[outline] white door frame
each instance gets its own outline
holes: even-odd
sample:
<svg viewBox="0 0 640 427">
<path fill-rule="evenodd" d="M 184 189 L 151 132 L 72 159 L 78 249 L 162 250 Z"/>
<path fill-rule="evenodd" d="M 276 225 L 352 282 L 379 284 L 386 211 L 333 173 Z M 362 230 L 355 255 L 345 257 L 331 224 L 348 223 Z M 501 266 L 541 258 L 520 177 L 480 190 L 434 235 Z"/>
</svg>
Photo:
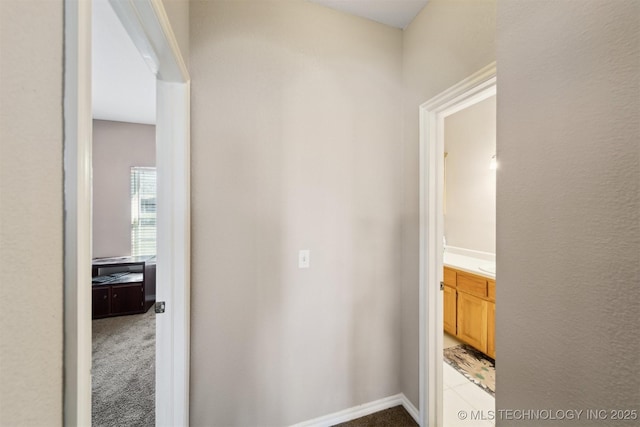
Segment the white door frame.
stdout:
<svg viewBox="0 0 640 427">
<path fill-rule="evenodd" d="M 444 218 L 443 214 L 444 162 L 444 118 L 496 94 L 496 66 L 494 62 L 420 106 L 420 245 L 419 278 L 419 321 L 420 353 L 419 357 L 420 395 L 420 425 L 424 427 L 429 426 L 443 427 L 443 403 L 442 399 L 443 377 L 443 296 L 440 290 L 440 283 L 443 279 L 443 248 Z"/>
<path fill-rule="evenodd" d="M 158 182 L 157 299 L 166 301 L 166 312 L 156 317 L 156 425 L 188 426 L 189 396 L 190 227 L 190 79 L 161 0 L 109 0 L 144 59 L 157 75 L 157 103 L 156 136 Z M 64 425 L 71 426 L 91 424 L 91 255 L 91 155 L 92 133 L 91 76 L 91 0 L 64 0 L 65 18 L 64 157 L 65 182 L 64 187 L 65 224 L 64 333 Z"/>
</svg>

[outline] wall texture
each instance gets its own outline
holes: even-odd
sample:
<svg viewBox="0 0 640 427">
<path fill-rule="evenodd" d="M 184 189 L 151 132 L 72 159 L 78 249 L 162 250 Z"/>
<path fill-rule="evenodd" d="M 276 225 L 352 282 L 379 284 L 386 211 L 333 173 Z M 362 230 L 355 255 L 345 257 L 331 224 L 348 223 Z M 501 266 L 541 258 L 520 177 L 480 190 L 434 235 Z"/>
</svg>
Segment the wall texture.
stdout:
<svg viewBox="0 0 640 427">
<path fill-rule="evenodd" d="M 192 142 L 192 267 L 191 425 L 289 425 L 398 393 L 400 354 L 400 239 L 401 31 L 336 12 L 305 1 L 192 2 L 191 6 Z M 299 249 L 311 249 L 311 268 L 297 269 Z"/>
<path fill-rule="evenodd" d="M 487 99 L 445 118 L 445 152 L 449 154 L 446 159 L 446 206 L 444 230 L 448 245 L 495 254 L 496 212 L 495 208 L 496 192 L 496 171 L 489 168 L 491 158 L 496 152 L 496 96 Z"/>
<path fill-rule="evenodd" d="M 62 425 L 63 224 L 62 130 L 63 50 L 63 1 L 46 1 L 0 1 L 0 295 L 3 305 L 0 315 L 0 424 L 27 426 Z"/>
<path fill-rule="evenodd" d="M 131 254 L 131 212 L 130 189 L 130 169 L 134 166 L 155 167 L 155 126 L 140 124 L 98 120 L 93 120 L 93 257 L 124 256 Z"/>
<path fill-rule="evenodd" d="M 640 2 L 634 0 L 565 2 L 538 1 L 498 2 L 498 153 L 501 164 L 497 180 L 497 254 L 499 275 L 496 344 L 500 364 L 497 379 L 497 404 L 499 409 L 528 408 L 567 409 L 637 409 L 640 396 L 636 373 L 640 370 L 640 315 L 640 18 Z M 583 420 L 580 425 L 629 426 L 629 421 Z M 539 426 L 540 421 L 522 422 L 518 426 Z M 514 425 L 507 420 L 497 425 Z"/>
<path fill-rule="evenodd" d="M 495 0 L 431 0 L 403 33 L 403 82 L 404 86 L 402 160 L 402 340 L 401 378 L 403 391 L 417 408 L 419 401 L 419 308 L 418 304 L 419 274 L 419 105 L 477 71 L 495 60 Z"/>
</svg>

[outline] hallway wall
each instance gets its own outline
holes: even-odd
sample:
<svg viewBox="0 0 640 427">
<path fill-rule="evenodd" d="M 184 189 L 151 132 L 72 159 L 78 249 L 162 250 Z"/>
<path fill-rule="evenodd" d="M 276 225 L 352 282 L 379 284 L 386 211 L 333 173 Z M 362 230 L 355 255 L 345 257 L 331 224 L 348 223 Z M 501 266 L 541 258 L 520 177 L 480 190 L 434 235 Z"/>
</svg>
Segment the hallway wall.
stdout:
<svg viewBox="0 0 640 427">
<path fill-rule="evenodd" d="M 215 1 L 191 3 L 192 145 L 192 272 L 191 425 L 259 426 L 289 425 L 399 393 L 400 339 L 400 239 L 401 31 L 300 0 L 233 2 Z M 310 269 L 297 269 L 298 249 L 311 249 Z"/>
<path fill-rule="evenodd" d="M 640 289 L 640 15 L 640 1 L 610 1 L 552 2 L 504 0 L 498 3 L 498 111 L 497 148 L 500 161 L 497 183 L 497 272 L 496 350 L 499 361 L 496 402 L 498 409 L 637 409 L 640 396 L 636 373 L 640 370 Z M 587 421 L 584 415 L 579 425 L 628 426 L 635 421 L 613 420 L 608 412 L 608 419 Z M 517 426 L 540 426 L 540 420 L 522 421 Z M 504 420 L 496 425 L 511 426 L 514 421 Z"/>
<path fill-rule="evenodd" d="M 0 1 L 0 295 L 3 305 L 0 311 L 0 425 L 62 426 L 63 260 L 63 121 L 62 102 L 63 80 L 63 6 L 61 0 L 39 1 Z"/>
</svg>

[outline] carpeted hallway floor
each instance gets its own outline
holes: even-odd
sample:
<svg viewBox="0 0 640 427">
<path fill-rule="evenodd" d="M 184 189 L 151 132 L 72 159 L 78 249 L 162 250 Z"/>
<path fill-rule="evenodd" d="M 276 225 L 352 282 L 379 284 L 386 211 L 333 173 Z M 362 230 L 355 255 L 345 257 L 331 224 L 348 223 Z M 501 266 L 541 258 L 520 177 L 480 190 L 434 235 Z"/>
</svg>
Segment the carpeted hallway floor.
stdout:
<svg viewBox="0 0 640 427">
<path fill-rule="evenodd" d="M 414 427 L 418 427 L 418 425 L 408 412 L 404 408 L 403 406 L 397 406 L 381 411 L 344 423 L 339 424 L 333 427 Z"/>
<path fill-rule="evenodd" d="M 143 314 L 92 320 L 92 425 L 96 427 L 134 426 L 140 427 L 155 426 L 155 313 L 152 308 Z"/>
<path fill-rule="evenodd" d="M 155 427 L 155 312 L 151 309 L 144 314 L 93 320 L 92 393 L 92 426 L 97 427 L 114 427 L 118 426 Z M 411 427 L 419 426 L 402 406 L 398 406 L 341 424 L 334 427 Z"/>
</svg>

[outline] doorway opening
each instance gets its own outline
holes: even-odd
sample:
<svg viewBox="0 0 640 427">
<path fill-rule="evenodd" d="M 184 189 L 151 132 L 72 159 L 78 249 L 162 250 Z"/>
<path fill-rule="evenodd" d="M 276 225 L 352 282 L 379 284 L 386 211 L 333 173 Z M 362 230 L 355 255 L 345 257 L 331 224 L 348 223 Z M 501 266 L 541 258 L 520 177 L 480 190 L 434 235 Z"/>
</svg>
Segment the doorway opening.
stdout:
<svg viewBox="0 0 640 427">
<path fill-rule="evenodd" d="M 189 76 L 161 0 L 140 0 L 128 2 L 109 1 L 134 44 L 155 75 L 156 104 L 157 246 L 156 299 L 164 302 L 165 312 L 156 317 L 156 373 L 155 418 L 158 425 L 188 425 L 189 325 L 190 200 L 189 179 Z M 64 263 L 65 268 L 64 411 L 64 425 L 91 425 L 91 318 L 92 302 L 91 181 L 92 145 L 91 59 L 92 0 L 65 0 L 65 92 L 64 100 L 65 240 Z"/>
<path fill-rule="evenodd" d="M 471 76 L 420 106 L 420 294 L 419 298 L 420 328 L 420 421 L 421 425 L 443 426 L 443 389 L 444 305 L 445 281 L 443 268 L 444 249 L 445 171 L 445 118 L 496 95 L 496 64 L 492 63 Z M 487 159 L 487 168 L 492 159 Z"/>
<path fill-rule="evenodd" d="M 156 183 L 156 77 L 137 49 L 108 0 L 92 0 L 92 109 L 93 113 L 92 158 L 92 326 L 92 425 L 102 426 L 128 424 L 150 427 L 155 426 L 155 393 L 156 317 L 153 309 L 156 293 L 157 188 Z"/>
<path fill-rule="evenodd" d="M 481 426 L 494 425 L 495 403 L 495 292 L 496 168 L 496 96 L 494 94 L 444 118 L 445 167 L 444 172 L 444 245 L 443 262 L 444 266 L 443 317 L 444 326 L 443 355 L 443 425 L 456 425 L 462 411 Z M 493 93 L 495 88 L 488 88 L 483 94 Z"/>
</svg>

